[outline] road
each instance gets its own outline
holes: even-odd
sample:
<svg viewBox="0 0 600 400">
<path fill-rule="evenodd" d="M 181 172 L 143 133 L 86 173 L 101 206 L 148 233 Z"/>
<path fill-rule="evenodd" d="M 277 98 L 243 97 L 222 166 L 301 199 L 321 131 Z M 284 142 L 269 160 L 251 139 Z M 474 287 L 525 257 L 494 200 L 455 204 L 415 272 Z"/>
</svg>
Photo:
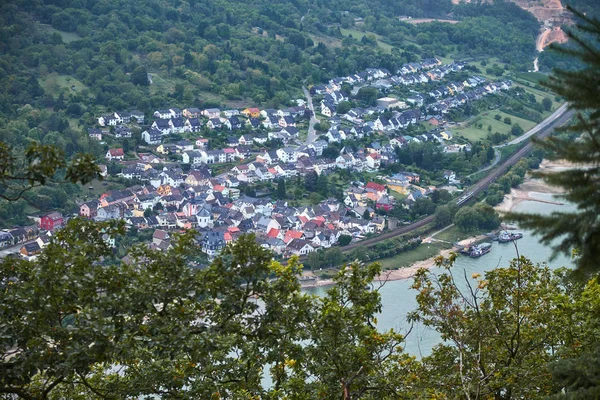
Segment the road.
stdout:
<svg viewBox="0 0 600 400">
<path fill-rule="evenodd" d="M 320 122 L 320 120 L 316 118 L 313 104 L 311 95 L 307 88 L 303 86 L 303 91 L 307 100 L 308 107 L 312 113 L 311 118 L 309 122 L 308 132 L 306 141 L 306 145 L 312 143 L 316 140 L 317 136 L 314 126 L 315 124 Z"/>
<path fill-rule="evenodd" d="M 36 241 L 36 239 L 32 239 L 34 240 L 29 240 L 18 244 L 14 246 L 7 247 L 0 250 L 0 258 L 2 258 L 6 257 L 11 254 L 19 253 L 21 247 L 27 244 L 32 243 Z"/>
<path fill-rule="evenodd" d="M 493 162 L 489 165 L 472 174 L 467 176 L 470 177 L 482 172 L 486 171 L 491 169 L 499 163 L 501 158 L 501 153 L 497 150 L 507 145 L 512 145 L 520 143 L 530 138 L 541 130 L 546 128 L 550 124 L 551 124 L 565 112 L 567 111 L 567 104 L 565 103 L 557 109 L 549 116 L 544 120 L 524 134 L 510 141 L 505 144 L 493 146 L 495 151 L 495 158 Z"/>
<path fill-rule="evenodd" d="M 553 113 L 548 117 L 540 123 L 524 134 L 518 137 L 507 143 L 509 145 L 517 144 L 523 141 L 528 139 L 532 136 L 538 133 L 539 131 L 544 129 L 551 124 L 564 113 L 566 112 L 568 107 L 567 102 L 561 106 Z M 498 147 L 503 147 L 501 146 L 495 146 Z"/>
<path fill-rule="evenodd" d="M 467 190 L 467 193 L 472 192 L 474 198 L 487 188 L 493 182 L 502 175 L 506 173 L 507 169 L 515 164 L 533 149 L 533 143 L 529 142 L 485 177 Z M 384 233 L 374 237 L 350 244 L 341 248 L 343 252 L 347 252 L 359 246 L 369 246 L 381 241 L 389 239 L 412 232 L 434 221 L 434 216 L 429 216 L 410 224 L 389 232 Z M 541 123 L 542 127 L 534 131 L 532 135 L 536 133 L 538 138 L 544 138 L 551 134 L 555 128 L 563 125 L 571 119 L 575 111 L 565 109 L 567 107 L 561 107 L 547 119 Z"/>
</svg>

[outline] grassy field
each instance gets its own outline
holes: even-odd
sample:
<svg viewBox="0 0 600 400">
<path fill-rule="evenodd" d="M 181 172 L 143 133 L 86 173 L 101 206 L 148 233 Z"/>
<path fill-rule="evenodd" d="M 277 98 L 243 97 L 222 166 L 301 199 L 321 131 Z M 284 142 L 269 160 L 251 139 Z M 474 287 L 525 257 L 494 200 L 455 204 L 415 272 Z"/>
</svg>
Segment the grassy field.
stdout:
<svg viewBox="0 0 600 400">
<path fill-rule="evenodd" d="M 377 262 L 381 263 L 383 269 L 394 269 L 407 267 L 417 262 L 436 256 L 440 250 L 450 248 L 451 245 L 443 243 L 433 243 L 429 244 L 423 244 L 416 248 L 416 249 L 401 253 L 393 257 L 377 260 Z"/>
<path fill-rule="evenodd" d="M 434 236 L 435 239 L 447 241 L 452 243 L 469 238 L 469 237 L 478 236 L 487 232 L 481 231 L 471 231 L 467 232 L 461 231 L 457 226 L 452 226 Z"/>
<path fill-rule="evenodd" d="M 52 73 L 47 75 L 45 79 L 40 79 L 40 84 L 44 89 L 46 93 L 50 94 L 56 98 L 62 90 L 67 89 L 69 93 L 73 93 L 80 92 L 88 87 L 80 81 L 75 77 L 70 75 L 59 75 L 56 73 Z"/>
<path fill-rule="evenodd" d="M 353 29 L 339 28 L 343 36 L 347 36 L 352 35 L 353 38 L 359 41 L 364 36 L 368 34 L 372 34 L 376 37 L 378 46 L 387 52 L 391 52 L 392 46 L 386 43 L 381 40 L 381 36 L 371 32 L 366 32 L 368 31 L 363 32 L 359 30 Z"/>
<path fill-rule="evenodd" d="M 88 185 L 82 186 L 82 190 L 80 194 L 81 198 L 86 201 L 98 199 L 102 194 L 110 190 L 120 190 L 126 188 L 123 184 L 106 180 L 102 181 L 96 180 L 91 181 Z"/>
<path fill-rule="evenodd" d="M 490 124 L 492 127 L 492 133 L 495 132 L 505 133 L 510 131 L 512 125 L 505 124 L 503 121 L 505 117 L 509 117 L 513 125 L 518 123 L 525 132 L 526 132 L 537 124 L 534 122 L 508 114 L 498 110 L 490 110 L 475 117 L 465 122 L 465 124 L 461 127 L 456 127 L 452 129 L 455 134 L 460 135 L 473 142 L 486 138 L 489 133 L 487 129 Z M 501 115 L 501 119 L 498 121 L 493 117 L 497 114 Z M 476 125 L 480 123 L 484 126 L 480 130 Z"/>
<path fill-rule="evenodd" d="M 541 83 L 543 81 L 547 80 L 548 76 L 545 74 L 537 72 L 525 72 L 523 73 L 517 73 L 516 72 L 515 77 L 523 80 L 528 81 L 536 85 Z"/>
<path fill-rule="evenodd" d="M 535 96 L 537 101 L 541 103 L 544 98 L 548 98 L 552 100 L 552 111 L 556 110 L 559 107 L 564 103 L 555 101 L 555 94 L 536 88 L 520 83 L 522 81 L 514 81 L 513 86 L 523 87 L 527 92 L 531 93 Z M 546 117 L 552 112 L 544 112 L 542 116 Z"/>
<path fill-rule="evenodd" d="M 45 30 L 51 35 L 51 34 L 56 33 L 60 34 L 64 43 L 70 43 L 81 38 L 77 33 L 71 32 L 66 32 L 57 30 L 49 25 L 47 24 L 39 24 L 41 28 Z"/>
</svg>

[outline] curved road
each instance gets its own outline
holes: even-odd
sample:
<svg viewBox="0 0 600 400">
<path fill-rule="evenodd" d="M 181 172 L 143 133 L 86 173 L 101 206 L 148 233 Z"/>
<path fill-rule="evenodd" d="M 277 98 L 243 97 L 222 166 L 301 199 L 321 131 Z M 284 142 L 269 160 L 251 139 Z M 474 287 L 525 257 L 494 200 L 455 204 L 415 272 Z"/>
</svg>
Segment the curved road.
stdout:
<svg viewBox="0 0 600 400">
<path fill-rule="evenodd" d="M 470 188 L 466 193 L 473 193 L 473 197 L 475 197 L 489 186 L 493 182 L 507 171 L 507 169 L 515 164 L 528 153 L 533 149 L 533 143 L 529 142 L 484 178 Z M 375 237 L 363 240 L 341 247 L 342 251 L 346 252 L 360 246 L 369 246 L 381 241 L 405 234 L 409 233 L 422 227 L 433 221 L 434 217 L 433 215 L 424 218 L 411 224 L 392 231 L 381 234 Z M 534 128 L 529 132 L 534 131 L 529 137 L 536 133 L 538 138 L 544 138 L 550 135 L 554 129 L 567 123 L 574 114 L 574 111 L 567 109 L 566 105 L 560 108 L 547 119 L 538 125 L 539 129 Z"/>
</svg>

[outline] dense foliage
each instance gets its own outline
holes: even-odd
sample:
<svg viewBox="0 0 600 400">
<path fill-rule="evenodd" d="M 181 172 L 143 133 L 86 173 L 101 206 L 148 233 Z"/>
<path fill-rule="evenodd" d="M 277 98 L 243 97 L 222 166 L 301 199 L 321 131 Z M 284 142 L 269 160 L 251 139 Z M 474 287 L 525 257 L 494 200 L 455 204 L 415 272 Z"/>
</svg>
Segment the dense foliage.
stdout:
<svg viewBox="0 0 600 400">
<path fill-rule="evenodd" d="M 542 175 L 545 180 L 554 185 L 568 189 L 564 198 L 578 206 L 577 212 L 556 213 L 546 217 L 535 215 L 514 215 L 515 219 L 525 226 L 533 228 L 542 235 L 544 242 L 550 244 L 555 238 L 560 238 L 559 244 L 555 246 L 555 250 L 570 254 L 574 249 L 578 252 L 577 263 L 581 272 L 593 272 L 598 270 L 600 241 L 600 187 L 598 183 L 600 175 L 599 158 L 600 147 L 598 140 L 600 133 L 600 103 L 596 89 L 600 80 L 600 57 L 598 51 L 600 47 L 600 20 L 590 19 L 579 13 L 577 17 L 584 21 L 578 29 L 593 36 L 596 41 L 584 42 L 575 32 L 570 34 L 579 47 L 571 52 L 585 64 L 585 68 L 577 71 L 568 71 L 558 70 L 550 79 L 547 85 L 568 101 L 571 107 L 580 112 L 576 123 L 566 128 L 567 131 L 581 133 L 580 140 L 574 140 L 555 136 L 539 142 L 540 146 L 551 153 L 553 157 L 589 166 L 584 169 L 571 169 L 553 174 Z"/>
<path fill-rule="evenodd" d="M 512 262 L 511 266 L 467 279 L 452 275 L 452 259 L 437 261 L 449 270 L 435 274 L 422 270 L 415 278 L 418 308 L 409 318 L 437 330 L 444 341 L 420 362 L 402 351 L 403 336 L 393 330 L 379 331 L 376 316 L 382 310 L 378 287 L 372 283 L 382 269 L 376 263 L 368 266 L 356 262 L 341 269 L 334 278 L 335 284 L 321 298 L 302 293 L 297 274 L 302 270 L 295 257 L 285 267 L 271 260 L 272 254 L 259 246 L 253 236 L 243 236 L 203 270 L 189 267 L 199 249 L 191 233 L 178 236 L 166 253 L 142 246 L 131 248 L 126 263 L 114 256 L 108 239 L 122 236 L 122 225 L 71 220 L 34 262 L 10 258 L 0 261 L 0 273 L 4 301 L 0 305 L 1 344 L 5 350 L 0 367 L 0 392 L 26 399 L 84 399 L 153 397 L 186 399 L 207 398 L 387 399 L 408 398 L 542 398 L 566 385 L 588 394 L 593 393 L 582 379 L 572 382 L 571 370 L 548 364 L 565 356 L 581 356 L 598 341 L 598 280 L 582 285 L 569 282 L 564 271 L 553 272 L 522 257 Z"/>
<path fill-rule="evenodd" d="M 256 103 L 284 104 L 297 94 L 303 81 L 318 83 L 333 76 L 354 73 L 367 67 L 382 67 L 394 70 L 403 63 L 422 57 L 445 55 L 460 57 L 497 54 L 517 69 L 531 61 L 538 25 L 532 16 L 511 3 L 451 6 L 450 1 L 373 1 L 367 6 L 361 1 L 244 2 L 213 0 L 178 4 L 131 1 L 103 2 L 48 1 L 14 2 L 2 5 L 0 16 L 2 87 L 6 89 L 0 99 L 0 112 L 13 114 L 16 106 L 26 104 L 63 107 L 73 117 L 90 121 L 100 108 L 121 109 L 134 106 L 146 112 L 173 103 L 180 105 L 210 105 L 226 99 L 235 100 L 247 99 Z M 381 35 L 381 40 L 398 45 L 391 51 L 363 40 L 338 43 L 342 37 L 340 27 L 354 27 L 356 17 L 364 20 L 353 28 Z M 442 16 L 451 11 L 463 21 L 455 25 L 434 23 L 414 26 L 398 21 L 397 16 Z M 148 86 L 144 71 L 151 73 L 152 85 Z"/>
</svg>

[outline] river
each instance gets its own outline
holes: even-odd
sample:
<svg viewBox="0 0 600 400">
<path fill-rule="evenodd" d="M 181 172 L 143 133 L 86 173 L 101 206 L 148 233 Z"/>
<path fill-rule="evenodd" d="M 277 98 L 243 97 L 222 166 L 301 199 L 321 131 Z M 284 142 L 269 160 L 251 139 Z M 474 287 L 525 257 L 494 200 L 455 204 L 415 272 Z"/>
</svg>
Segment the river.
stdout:
<svg viewBox="0 0 600 400">
<path fill-rule="evenodd" d="M 406 333 L 410 327 L 406 319 L 408 313 L 416 309 L 416 290 L 410 289 L 413 279 L 386 282 L 380 289 L 382 301 L 382 311 L 378 318 L 378 327 L 383 330 L 394 329 L 402 333 Z M 479 258 L 474 259 L 459 255 L 453 270 L 456 277 L 464 280 L 463 275 L 465 271 L 468 278 L 474 273 L 483 274 L 493 268 L 508 266 L 511 259 L 517 256 L 515 246 L 511 243 L 502 243 L 494 242 L 490 253 Z M 519 254 L 524 255 L 537 263 L 547 262 L 550 267 L 572 266 L 571 260 L 565 256 L 560 255 L 554 260 L 550 262 L 551 249 L 541 244 L 539 239 L 526 230 L 520 230 L 524 233 L 524 237 L 516 242 Z M 421 325 L 416 325 L 406 339 L 405 351 L 418 357 L 425 356 L 431 353 L 431 348 L 440 342 L 440 338 L 437 333 Z M 524 201 L 515 206 L 514 211 L 520 212 L 548 214 L 554 211 L 567 211 L 573 208 L 568 205 L 557 205 L 528 201 Z M 543 200 L 554 200 L 553 195 L 531 192 L 529 196 Z M 327 288 L 317 288 L 309 290 L 312 294 L 324 294 Z M 433 268 L 431 272 L 436 272 L 440 269 Z"/>
</svg>

